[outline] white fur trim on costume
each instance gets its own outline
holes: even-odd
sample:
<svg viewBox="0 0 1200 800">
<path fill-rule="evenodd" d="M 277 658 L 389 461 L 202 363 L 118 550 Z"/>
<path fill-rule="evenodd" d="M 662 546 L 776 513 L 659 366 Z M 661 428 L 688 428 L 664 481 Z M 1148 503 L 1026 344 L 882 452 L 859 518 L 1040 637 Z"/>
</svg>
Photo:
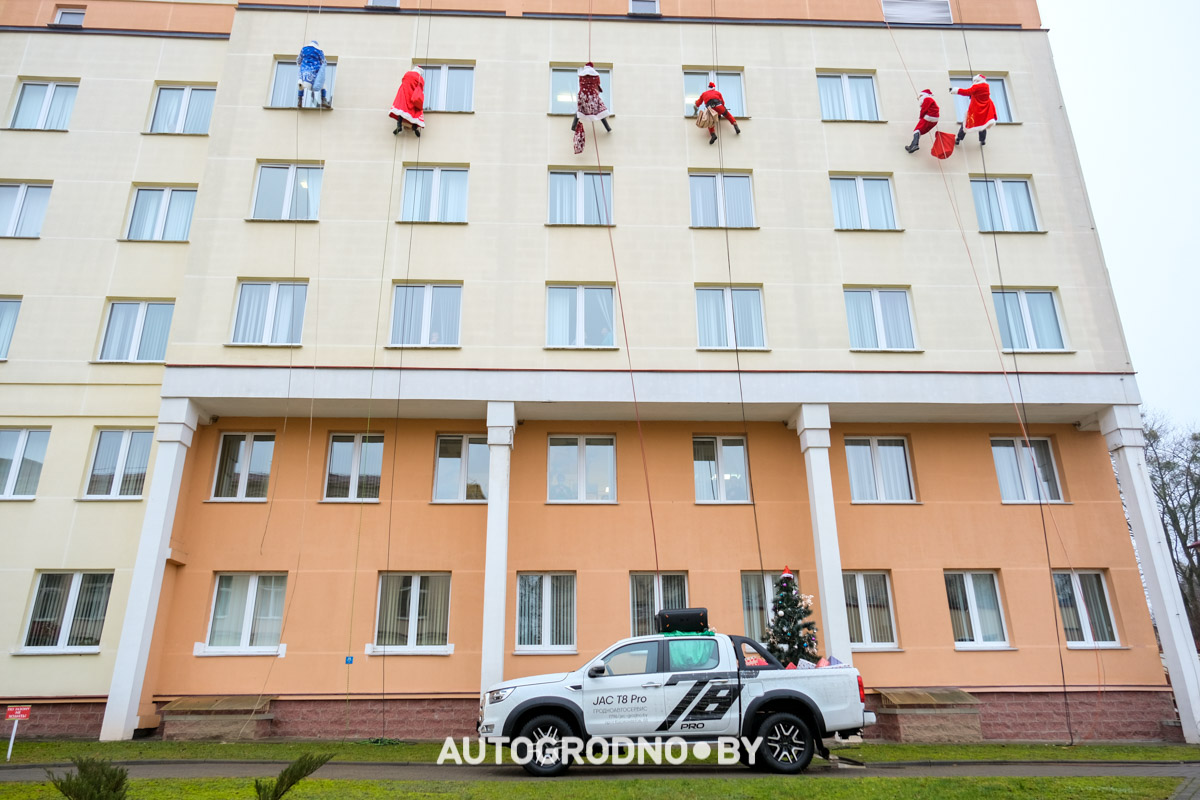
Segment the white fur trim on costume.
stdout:
<svg viewBox="0 0 1200 800">
<path fill-rule="evenodd" d="M 972 132 L 980 131 L 989 129 L 996 124 L 997 120 L 993 119 L 983 125 L 974 127 L 967 127 L 964 122 L 964 130 L 969 133 Z"/>
<path fill-rule="evenodd" d="M 422 67 L 418 65 L 414 65 L 410 71 L 415 72 L 423 77 L 424 71 Z"/>
<path fill-rule="evenodd" d="M 579 114 L 577 115 L 580 120 L 598 121 L 606 118 L 612 114 L 610 110 L 606 109 L 602 112 L 594 115 L 589 115 Z"/>
<path fill-rule="evenodd" d="M 924 115 L 923 118 L 926 122 L 937 123 L 941 117 L 936 116 Z"/>
<path fill-rule="evenodd" d="M 594 76 L 599 77 L 599 72 L 593 67 L 584 66 L 584 67 L 579 68 L 577 74 L 580 76 Z"/>
<path fill-rule="evenodd" d="M 917 97 L 920 100 L 926 97 L 933 97 L 932 91 L 926 90 L 919 93 Z"/>
<path fill-rule="evenodd" d="M 398 117 L 410 123 L 419 127 L 425 127 L 425 122 L 419 119 L 415 119 L 406 112 L 400 109 L 393 107 L 389 113 L 394 117 Z"/>
<path fill-rule="evenodd" d="M 309 45 L 319 49 L 318 41 L 314 40 L 310 40 Z"/>
</svg>

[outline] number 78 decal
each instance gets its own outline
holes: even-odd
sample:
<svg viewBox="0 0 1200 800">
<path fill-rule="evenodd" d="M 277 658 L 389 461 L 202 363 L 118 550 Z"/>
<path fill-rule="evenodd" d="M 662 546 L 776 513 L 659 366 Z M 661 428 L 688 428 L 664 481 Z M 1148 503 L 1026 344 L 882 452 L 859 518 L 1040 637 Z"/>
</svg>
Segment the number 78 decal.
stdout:
<svg viewBox="0 0 1200 800">
<path fill-rule="evenodd" d="M 673 686 L 690 680 L 695 682 L 670 712 L 656 731 L 668 731 L 678 722 L 698 722 L 718 720 L 725 716 L 744 688 L 740 683 L 727 683 L 730 679 L 737 680 L 737 673 L 713 673 L 705 675 L 673 675 L 668 680 L 665 686 Z M 683 714 L 691 707 L 691 712 L 684 718 Z M 698 696 L 700 700 L 692 706 Z"/>
</svg>

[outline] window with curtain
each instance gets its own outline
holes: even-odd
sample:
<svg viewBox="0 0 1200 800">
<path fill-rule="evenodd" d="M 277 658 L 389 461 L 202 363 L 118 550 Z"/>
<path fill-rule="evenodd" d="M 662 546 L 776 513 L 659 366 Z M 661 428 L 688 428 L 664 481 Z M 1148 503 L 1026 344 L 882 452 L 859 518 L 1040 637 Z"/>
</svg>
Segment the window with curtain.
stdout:
<svg viewBox="0 0 1200 800">
<path fill-rule="evenodd" d="M 307 283 L 273 282 L 255 282 L 243 281 L 239 286 L 238 304 L 235 316 L 232 338 L 233 344 L 268 345 L 301 345 L 307 290 Z"/>
<path fill-rule="evenodd" d="M 1019 503 L 1024 502 L 1057 502 L 1062 500 L 1050 440 L 1043 438 L 1031 438 L 1027 446 L 1025 438 L 992 438 L 991 443 L 993 458 L 1003 502 Z"/>
<path fill-rule="evenodd" d="M 1102 571 L 1071 570 L 1054 573 L 1055 590 L 1068 647 L 1118 646 L 1119 642 L 1114 626 L 1110 600 Z"/>
<path fill-rule="evenodd" d="M 52 187 L 48 184 L 0 184 L 0 237 L 15 237 L 36 238 L 40 235 Z"/>
<path fill-rule="evenodd" d="M 691 227 L 718 227 L 741 228 L 755 226 L 750 178 L 750 174 L 724 173 L 710 174 L 689 174 Z"/>
<path fill-rule="evenodd" d="M 126 238 L 134 240 L 187 241 L 196 197 L 196 189 L 164 187 L 160 188 L 137 188 Z"/>
<path fill-rule="evenodd" d="M 0 498 L 18 498 L 25 499 L 34 498 L 44 464 L 50 431 L 46 429 L 26 429 L 0 428 Z"/>
<path fill-rule="evenodd" d="M 265 654 L 276 654 L 279 650 L 286 595 L 286 574 L 231 573 L 218 575 L 214 595 L 207 644 L 208 652 L 259 652 Z"/>
<path fill-rule="evenodd" d="M 696 287 L 696 299 L 698 334 L 698 347 L 702 349 L 734 348 L 739 349 L 766 348 L 761 289 L 756 288 L 728 287 Z"/>
<path fill-rule="evenodd" d="M 35 649 L 42 652 L 98 652 L 113 578 L 113 573 L 73 572 L 44 572 L 39 574 L 37 586 L 24 638 L 24 649 Z"/>
<path fill-rule="evenodd" d="M 190 134 L 208 134 L 215 97 L 215 88 L 209 87 L 181 86 L 161 86 L 158 90 L 149 133 Z"/>
<path fill-rule="evenodd" d="M 299 88 L 299 70 L 295 59 L 276 61 L 268 106 L 273 107 L 296 107 Z M 327 58 L 325 70 L 325 91 L 329 102 L 333 101 L 337 69 L 336 59 Z M 315 102 L 311 93 L 306 91 L 303 100 L 303 108 L 319 108 L 319 98 Z"/>
<path fill-rule="evenodd" d="M 655 633 L 654 624 L 654 614 L 664 609 L 678 609 L 687 607 L 687 573 L 664 572 L 660 573 L 630 573 L 631 615 L 631 636 L 649 635 Z"/>
<path fill-rule="evenodd" d="M 1066 350 L 1054 290 L 1006 290 L 992 292 L 994 305 L 1000 330 L 1002 345 L 1005 350 Z"/>
<path fill-rule="evenodd" d="M 991 98 L 996 110 L 998 123 L 1005 123 L 1014 122 L 1008 96 L 1006 80 L 1002 77 L 993 77 L 989 75 L 987 79 Z M 957 123 L 963 122 L 970 101 L 968 97 L 954 94 Z M 973 75 L 964 77 L 951 77 L 950 83 L 953 88 L 968 88 L 972 85 Z"/>
<path fill-rule="evenodd" d="M 557 348 L 609 348 L 614 346 L 613 288 L 605 286 L 549 286 L 547 290 L 546 346 Z"/>
<path fill-rule="evenodd" d="M 85 14 L 85 9 L 81 8 L 60 8 L 56 10 L 55 25 L 73 26 L 78 27 L 83 25 Z"/>
<path fill-rule="evenodd" d="M 822 117 L 825 121 L 879 121 L 876 93 L 873 76 L 869 74 L 818 74 L 817 78 Z"/>
<path fill-rule="evenodd" d="M 78 83 L 50 82 L 22 82 L 16 106 L 9 126 L 14 129 L 67 130 L 76 95 L 78 90 Z"/>
<path fill-rule="evenodd" d="M 845 443 L 852 502 L 861 503 L 913 502 L 914 498 L 906 439 L 896 437 L 847 437 Z"/>
<path fill-rule="evenodd" d="M 868 649 L 874 647 L 895 647 L 897 643 L 894 616 L 892 609 L 889 574 L 885 572 L 843 572 L 843 584 L 851 642 L 855 649 Z"/>
<path fill-rule="evenodd" d="M 630 5 L 629 14 L 659 14 L 659 5 L 658 0 L 630 0 Z"/>
<path fill-rule="evenodd" d="M 109 311 L 99 357 L 100 361 L 141 361 L 160 362 L 164 360 L 173 310 L 173 302 L 133 301 L 114 301 L 109 304 Z"/>
<path fill-rule="evenodd" d="M 329 501 L 377 501 L 380 496 L 380 489 L 384 436 L 380 434 L 331 434 L 330 441 L 324 500 Z"/>
<path fill-rule="evenodd" d="M 555 225 L 612 225 L 612 172 L 560 171 L 550 171 L 549 179 L 548 223 Z"/>
<path fill-rule="evenodd" d="M 266 499 L 275 443 L 275 435 L 271 433 L 222 433 L 212 496 L 212 500 L 261 500 Z"/>
<path fill-rule="evenodd" d="M 1029 182 L 1023 179 L 973 179 L 971 184 L 980 232 L 1000 231 L 1009 232 L 1038 232 L 1039 228 L 1034 208 Z"/>
<path fill-rule="evenodd" d="M 725 101 L 725 108 L 736 118 L 742 118 L 746 116 L 743 81 L 743 74 L 739 71 L 718 71 L 688 70 L 683 72 L 684 80 L 684 116 L 694 117 L 697 113 L 695 102 L 703 92 L 707 91 L 709 82 L 714 82 Z"/>
<path fill-rule="evenodd" d="M 440 651 L 449 646 L 448 630 L 451 575 L 446 573 L 414 574 L 382 573 L 380 579 L 377 607 L 376 633 L 374 643 L 376 652 L 420 652 L 425 648 L 435 648 Z"/>
<path fill-rule="evenodd" d="M 520 573 L 517 577 L 517 617 L 516 648 L 517 652 L 574 652 L 576 648 L 576 576 L 572 573 Z"/>
<path fill-rule="evenodd" d="M 555 435 L 548 438 L 547 498 L 549 502 L 570 502 L 575 503 L 590 502 L 611 503 L 616 501 L 615 436 L 559 436 Z"/>
<path fill-rule="evenodd" d="M 575 115 L 577 112 L 578 69 L 584 65 L 579 63 L 578 67 L 551 67 L 551 83 L 550 114 Z M 611 69 L 602 67 L 596 67 L 600 80 L 601 97 L 606 107 L 613 113 Z"/>
<path fill-rule="evenodd" d="M 474 67 L 469 65 L 429 64 L 422 64 L 425 84 L 425 111 L 468 112 L 473 110 Z"/>
<path fill-rule="evenodd" d="M 749 470 L 747 460 L 746 440 L 741 437 L 702 437 L 693 437 L 694 478 L 696 503 L 737 503 L 750 501 Z"/>
<path fill-rule="evenodd" d="M 885 177 L 830 177 L 835 219 L 835 230 L 895 230 L 896 224 L 890 179 Z"/>
<path fill-rule="evenodd" d="M 0 298 L 0 360 L 7 359 L 10 346 L 21 304 L 20 299 L 12 298 Z"/>
<path fill-rule="evenodd" d="M 437 442 L 433 497 L 434 502 L 486 502 L 488 488 L 490 455 L 486 435 L 455 434 L 437 436 Z"/>
<path fill-rule="evenodd" d="M 881 349 L 910 350 L 915 348 L 915 343 L 909 303 L 908 291 L 904 289 L 845 289 L 844 293 L 851 349 L 861 349 L 872 350 Z"/>
<path fill-rule="evenodd" d="M 394 289 L 392 324 L 390 347 L 455 347 L 459 346 L 462 286 L 454 284 L 396 284 Z"/>
<path fill-rule="evenodd" d="M 141 498 L 145 480 L 150 449 L 154 433 L 149 430 L 101 430 L 98 434 L 85 494 L 89 499 L 102 499 Z"/>
<path fill-rule="evenodd" d="M 953 21 L 951 13 L 950 0 L 881 0 L 886 23 L 915 24 L 951 24 Z"/>
<path fill-rule="evenodd" d="M 741 587 L 745 635 L 760 642 L 765 641 L 776 592 L 778 588 L 780 570 L 775 570 L 768 572 L 742 572 L 741 577 Z"/>
<path fill-rule="evenodd" d="M 323 173 L 323 167 L 292 164 L 261 164 L 259 168 L 252 218 L 266 220 L 318 220 Z"/>
<path fill-rule="evenodd" d="M 419 222 L 462 223 L 467 221 L 467 203 L 468 169 L 433 167 L 429 168 L 406 168 L 405 176 L 401 221 Z"/>
<path fill-rule="evenodd" d="M 956 649 L 985 649 L 991 647 L 1006 647 L 1008 643 L 1003 614 L 998 591 L 998 575 L 993 572 L 946 572 L 944 576 Z"/>
</svg>

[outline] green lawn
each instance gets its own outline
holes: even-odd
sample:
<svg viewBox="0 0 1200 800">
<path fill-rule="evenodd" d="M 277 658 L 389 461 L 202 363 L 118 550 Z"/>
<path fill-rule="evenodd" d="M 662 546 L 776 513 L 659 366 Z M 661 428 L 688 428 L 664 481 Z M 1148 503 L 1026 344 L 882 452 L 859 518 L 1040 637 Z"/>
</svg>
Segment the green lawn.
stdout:
<svg viewBox="0 0 1200 800">
<path fill-rule="evenodd" d="M 756 800 L 805 792 L 819 793 L 822 800 L 916 800 L 930 797 L 949 800 L 975 800 L 982 798 L 1057 800 L 1165 800 L 1181 781 L 1171 778 L 961 778 L 945 779 L 886 778 L 824 779 L 817 788 L 802 778 L 777 777 L 749 779 L 682 779 L 514 782 L 426 782 L 305 780 L 288 796 L 290 800 L 423 800 L 453 796 L 470 800 L 544 800 L 561 797 L 576 800 L 675 799 L 682 796 L 694 800 Z M 253 800 L 252 781 L 245 779 L 207 779 L 203 780 L 131 780 L 130 800 L 174 800 L 182 796 L 194 800 Z M 60 797 L 48 785 L 0 784 L 0 797 L 9 800 L 53 800 Z"/>
<path fill-rule="evenodd" d="M 306 752 L 334 752 L 336 761 L 435 762 L 442 747 L 440 743 L 393 743 L 380 745 L 363 742 L 167 742 L 152 740 L 101 743 L 92 741 L 17 741 L 11 763 L 66 763 L 71 757 L 88 756 L 118 761 L 182 759 L 289 761 Z M 1057 760 L 1104 761 L 1200 761 L 1200 746 L 1154 744 L 1138 745 L 1079 745 L 1074 747 L 1031 744 L 973 744 L 951 745 L 865 744 L 840 748 L 836 753 L 864 762 L 910 761 L 997 760 L 1034 761 Z"/>
</svg>

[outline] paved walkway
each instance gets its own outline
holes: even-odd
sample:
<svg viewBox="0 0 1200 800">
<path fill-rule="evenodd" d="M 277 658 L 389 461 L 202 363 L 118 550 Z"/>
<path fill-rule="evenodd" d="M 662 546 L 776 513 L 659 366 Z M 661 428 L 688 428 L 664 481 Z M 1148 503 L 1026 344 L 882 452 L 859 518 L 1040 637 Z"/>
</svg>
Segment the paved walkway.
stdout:
<svg viewBox="0 0 1200 800">
<path fill-rule="evenodd" d="M 1061 763 L 1053 762 L 989 763 L 892 764 L 857 767 L 814 766 L 804 774 L 813 778 L 906 777 L 1176 777 L 1186 780 L 1171 800 L 1200 800 L 1200 763 Z M 509 765 L 460 766 L 456 765 L 335 762 L 322 767 L 315 776 L 330 779 L 436 781 L 502 781 L 545 780 L 529 777 L 519 766 Z M 275 776 L 286 762 L 190 761 L 116 762 L 127 766 L 131 778 L 177 778 L 262 777 Z M 762 773 L 735 766 L 650 766 L 637 767 L 575 766 L 561 780 L 702 778 L 706 777 L 739 778 L 763 777 Z M 45 766 L 0 767 L 0 782 L 39 782 L 45 780 Z"/>
</svg>

